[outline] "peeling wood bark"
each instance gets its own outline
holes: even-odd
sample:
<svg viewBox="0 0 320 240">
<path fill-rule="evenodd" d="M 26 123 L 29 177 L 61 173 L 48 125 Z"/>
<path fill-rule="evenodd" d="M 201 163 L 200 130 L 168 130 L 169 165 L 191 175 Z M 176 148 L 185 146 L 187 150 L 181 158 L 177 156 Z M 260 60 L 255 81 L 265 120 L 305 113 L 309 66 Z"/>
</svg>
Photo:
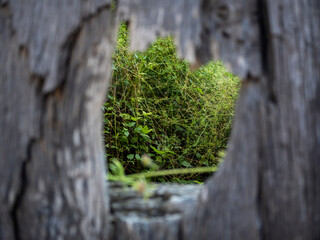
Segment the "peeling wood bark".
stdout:
<svg viewBox="0 0 320 240">
<path fill-rule="evenodd" d="M 104 164 L 103 149 L 100 138 L 101 126 L 101 106 L 104 100 L 105 92 L 111 72 L 110 60 L 113 49 L 114 24 L 109 1 L 98 0 L 89 2 L 73 1 L 34 1 L 27 3 L 16 1 L 2 3 L 0 10 L 0 41 L 1 45 L 0 64 L 1 87 L 0 92 L 1 111 L 0 166 L 1 198 L 0 215 L 0 239 L 106 239 L 108 227 L 106 187 L 104 183 Z"/>
<path fill-rule="evenodd" d="M 236 120 L 227 156 L 224 165 L 217 175 L 210 179 L 197 208 L 185 221 L 186 239 L 266 239 L 320 239 L 320 187 L 319 166 L 320 144 L 320 104 L 319 100 L 320 78 L 320 40 L 320 6 L 318 1 L 288 1 L 284 0 L 270 1 L 259 1 L 257 11 L 259 24 L 253 24 L 260 27 L 259 36 L 246 35 L 245 45 L 260 40 L 261 51 L 257 49 L 245 57 L 249 68 L 236 71 L 245 77 L 237 109 Z M 244 20 L 251 12 L 247 5 L 243 5 Z M 239 66 L 231 61 L 231 65 L 237 70 Z M 255 71 L 258 64 L 262 66 L 258 72 Z M 221 51 L 227 47 L 220 43 Z M 244 24 L 237 31 L 244 31 Z M 260 53 L 260 60 L 255 56 Z M 248 74 L 241 74 L 245 69 Z M 196 222 L 196 227 L 190 229 Z M 214 28 L 211 32 L 215 36 Z"/>
<path fill-rule="evenodd" d="M 319 165 L 318 161 L 320 152 L 320 107 L 319 98 L 320 74 L 319 70 L 320 42 L 320 6 L 317 0 L 296 1 L 280 0 L 273 1 L 269 0 L 258 1 L 254 0 L 235 1 L 231 0 L 204 0 L 201 5 L 193 4 L 199 13 L 200 29 L 200 42 L 194 36 L 195 60 L 202 63 L 212 59 L 222 58 L 229 68 L 242 77 L 243 85 L 238 105 L 234 129 L 225 163 L 220 171 L 208 181 L 199 201 L 199 206 L 185 217 L 184 232 L 184 239 L 320 239 L 320 196 Z M 166 17 L 159 14 L 148 15 L 148 1 L 136 0 L 129 2 L 134 5 L 138 3 L 144 6 L 129 13 L 127 20 L 136 27 L 136 23 L 149 16 L 153 19 L 142 23 L 142 31 L 154 33 L 154 29 L 160 28 L 162 33 L 170 32 L 178 36 L 185 36 L 184 41 L 188 38 L 183 29 L 168 29 L 162 23 Z M 138 48 L 151 41 L 133 33 L 134 42 L 139 42 Z M 164 2 L 153 2 L 153 9 L 166 7 Z M 199 32 L 197 27 L 195 33 Z"/>
</svg>

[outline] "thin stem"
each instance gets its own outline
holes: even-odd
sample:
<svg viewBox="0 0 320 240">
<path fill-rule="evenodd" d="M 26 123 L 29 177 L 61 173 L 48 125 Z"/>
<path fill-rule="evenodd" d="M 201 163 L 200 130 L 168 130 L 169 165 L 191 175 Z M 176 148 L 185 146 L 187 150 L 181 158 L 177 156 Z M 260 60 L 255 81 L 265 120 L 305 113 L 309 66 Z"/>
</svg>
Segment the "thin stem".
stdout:
<svg viewBox="0 0 320 240">
<path fill-rule="evenodd" d="M 142 173 L 133 174 L 127 175 L 127 177 L 134 178 L 140 178 L 144 177 L 147 178 L 163 176 L 171 175 L 175 175 L 188 174 L 196 173 L 215 172 L 217 169 L 216 165 L 215 167 L 208 167 L 190 168 L 177 169 L 161 170 L 152 172 Z"/>
</svg>

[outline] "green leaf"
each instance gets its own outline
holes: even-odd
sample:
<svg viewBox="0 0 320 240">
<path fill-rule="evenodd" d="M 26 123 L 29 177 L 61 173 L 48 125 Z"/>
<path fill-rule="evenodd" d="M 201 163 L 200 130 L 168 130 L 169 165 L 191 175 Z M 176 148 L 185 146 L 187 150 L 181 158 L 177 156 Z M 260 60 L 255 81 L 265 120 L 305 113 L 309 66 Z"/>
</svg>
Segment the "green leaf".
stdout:
<svg viewBox="0 0 320 240">
<path fill-rule="evenodd" d="M 198 184 L 203 185 L 203 182 L 202 182 L 195 180 L 193 181 Z"/>
<path fill-rule="evenodd" d="M 143 140 L 149 141 L 150 139 L 151 138 L 147 135 L 142 133 L 139 134 L 145 139 Z"/>
<path fill-rule="evenodd" d="M 157 154 L 162 155 L 166 153 L 167 152 L 163 151 L 157 149 L 152 146 L 150 146 Z"/>
<path fill-rule="evenodd" d="M 189 162 L 185 161 L 182 161 L 180 164 L 185 167 L 192 167 L 192 166 Z"/>
<path fill-rule="evenodd" d="M 135 122 L 131 122 L 129 123 L 125 123 L 124 126 L 128 127 L 132 127 L 137 123 Z"/>
<path fill-rule="evenodd" d="M 120 115 L 119 113 L 119 116 L 126 120 L 130 119 L 132 117 L 130 115 L 125 113 L 121 113 Z"/>
<path fill-rule="evenodd" d="M 127 158 L 130 160 L 132 160 L 134 158 L 134 154 L 130 154 L 126 156 L 128 157 Z"/>
<path fill-rule="evenodd" d="M 144 111 L 142 111 L 143 115 L 146 116 L 152 115 L 152 113 L 151 112 L 147 113 Z"/>
<path fill-rule="evenodd" d="M 203 94 L 203 93 L 202 89 L 198 88 L 196 89 L 199 93 Z"/>
<path fill-rule="evenodd" d="M 127 138 L 129 135 L 128 129 L 124 128 L 124 134 Z"/>
<path fill-rule="evenodd" d="M 120 139 L 121 144 L 122 143 L 126 143 L 124 144 L 128 143 L 128 138 L 124 136 L 123 135 Z"/>
<path fill-rule="evenodd" d="M 142 131 L 141 130 L 142 126 L 141 125 L 137 127 L 133 130 L 138 133 Z"/>
<path fill-rule="evenodd" d="M 113 157 L 108 160 L 111 162 L 113 162 L 119 160 L 117 158 Z"/>
<path fill-rule="evenodd" d="M 136 117 L 131 117 L 131 120 L 134 121 L 138 121 L 138 120 L 142 118 L 140 117 L 138 117 L 134 118 Z"/>
<path fill-rule="evenodd" d="M 153 130 L 151 129 L 149 130 L 147 125 L 146 125 L 141 128 L 141 129 L 144 134 L 147 134 Z"/>
</svg>

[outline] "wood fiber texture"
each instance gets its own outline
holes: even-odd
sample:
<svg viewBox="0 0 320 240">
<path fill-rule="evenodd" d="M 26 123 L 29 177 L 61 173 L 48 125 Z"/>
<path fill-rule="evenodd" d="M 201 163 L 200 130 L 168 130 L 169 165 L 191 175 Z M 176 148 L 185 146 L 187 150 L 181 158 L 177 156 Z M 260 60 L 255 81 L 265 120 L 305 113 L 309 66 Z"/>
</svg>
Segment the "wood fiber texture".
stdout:
<svg viewBox="0 0 320 240">
<path fill-rule="evenodd" d="M 242 88 L 236 112 L 236 118 L 226 158 L 220 170 L 207 181 L 201 192 L 197 205 L 185 212 L 180 226 L 179 239 L 231 239 L 302 239 L 320 239 L 320 102 L 320 4 L 318 0 L 160 0 L 118 0 L 116 12 L 111 11 L 111 1 L 100 0 L 88 1 L 73 0 L 45 1 L 0 0 L 0 205 L 0 239 L 106 239 L 109 225 L 108 198 L 104 178 L 103 151 L 101 140 L 101 108 L 111 71 L 111 60 L 115 22 L 128 21 L 131 37 L 131 48 L 140 50 L 148 46 L 156 37 L 171 34 L 175 36 L 180 55 L 198 66 L 212 59 L 222 59 L 227 67 L 242 78 Z M 140 240 L 160 236 L 165 240 L 173 231 L 166 232 L 168 222 L 158 228 L 144 229 L 143 234 L 133 235 L 131 224 L 122 224 L 129 228 L 120 230 L 122 239 L 140 239 L 132 236 L 142 236 Z"/>
<path fill-rule="evenodd" d="M 242 88 L 236 114 L 236 118 L 227 155 L 223 166 L 217 174 L 206 183 L 207 190 L 203 192 L 198 208 L 190 214 L 191 218 L 186 217 L 186 239 L 320 239 L 320 179 L 319 175 L 320 167 L 319 161 L 320 151 L 320 68 L 320 36 L 320 6 L 318 1 L 311 0 L 307 1 L 266 0 L 258 2 L 257 9 L 253 9 L 244 4 L 241 12 L 245 14 L 241 19 L 245 19 L 253 13 L 258 24 L 253 24 L 261 29 L 255 35 L 245 34 L 243 47 L 256 41 L 261 43 L 252 45 L 254 52 L 245 52 L 246 67 L 237 71 L 239 65 L 231 60 L 231 65 L 243 79 Z M 255 1 L 246 1 L 251 7 Z M 244 31 L 245 25 L 241 25 L 239 31 Z M 220 44 L 222 50 L 229 47 Z M 248 67 L 247 74 L 242 73 Z M 219 1 L 212 1 L 213 5 Z M 238 54 L 233 57 L 237 60 Z M 238 52 L 243 52 L 240 48 Z"/>
<path fill-rule="evenodd" d="M 185 216 L 184 239 L 318 239 L 320 235 L 320 203 L 320 178 L 317 173 L 320 169 L 319 159 L 320 151 L 320 107 L 319 98 L 320 72 L 319 68 L 320 44 L 320 6 L 317 0 L 296 1 L 280 0 L 273 1 L 269 0 L 258 1 L 254 0 L 209 0 L 192 4 L 198 14 L 192 15 L 177 11 L 176 16 L 183 15 L 186 22 L 190 21 L 187 27 L 194 26 L 191 48 L 195 56 L 189 57 L 180 45 L 180 54 L 197 65 L 213 59 L 222 59 L 230 70 L 239 75 L 243 81 L 234 127 L 225 162 L 219 172 L 207 182 L 199 200 L 199 206 Z M 154 32 L 164 33 L 169 32 L 177 37 L 178 41 L 188 42 L 188 35 L 184 32 L 185 28 L 173 29 L 164 25 L 166 18 L 161 12 L 169 13 L 170 9 L 157 12 L 152 12 L 167 6 L 165 1 L 158 1 L 148 5 L 148 1 L 135 0 L 130 2 L 132 7 L 127 19 L 131 25 L 133 46 L 139 49 L 152 41 L 140 32 L 134 33 L 138 22 L 142 24 L 141 31 L 154 37 Z M 188 6 L 189 1 L 177 2 L 181 6 Z M 201 21 L 200 30 L 198 25 L 191 21 Z M 171 26 L 176 26 L 173 20 Z M 148 17 L 148 21 L 141 20 Z"/>
<path fill-rule="evenodd" d="M 104 100 L 106 87 L 111 73 L 111 56 L 113 49 L 114 22 L 110 8 L 110 1 L 98 0 L 88 2 L 76 0 L 66 1 L 15 1 L 1 2 L 0 11 L 0 77 L 1 81 L 0 94 L 0 137 L 0 180 L 1 184 L 0 199 L 0 239 L 104 239 L 107 235 L 107 200 L 106 193 L 103 148 L 101 141 L 101 106 Z"/>
</svg>

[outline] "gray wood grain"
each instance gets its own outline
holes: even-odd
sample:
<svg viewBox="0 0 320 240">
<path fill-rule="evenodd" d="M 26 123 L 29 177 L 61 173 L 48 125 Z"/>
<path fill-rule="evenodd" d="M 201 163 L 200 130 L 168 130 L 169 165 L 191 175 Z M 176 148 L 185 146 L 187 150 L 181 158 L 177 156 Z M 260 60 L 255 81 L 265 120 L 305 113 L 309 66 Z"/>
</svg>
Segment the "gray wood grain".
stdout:
<svg viewBox="0 0 320 240">
<path fill-rule="evenodd" d="M 117 0 L 117 16 L 110 9 L 110 1 L 100 0 L 41 1 L 1 0 L 0 5 L 0 216 L 0 239 L 107 239 L 109 215 L 108 210 L 108 197 L 104 180 L 103 149 L 101 142 L 101 108 L 111 71 L 111 59 L 114 31 L 117 21 L 129 21 L 132 49 L 143 49 L 157 36 L 173 34 L 179 46 L 179 54 L 197 66 L 211 59 L 222 59 L 229 69 L 240 75 L 243 81 L 234 127 L 225 161 L 218 173 L 209 179 L 201 192 L 197 205 L 184 213 L 178 239 L 320 239 L 320 108 L 319 98 L 320 92 L 320 6 L 318 0 L 291 1 L 287 0 L 198 0 L 157 1 L 153 0 Z M 147 237 L 160 236 L 165 240 L 171 233 L 166 231 L 168 224 L 164 222 L 162 227 L 149 229 Z M 121 232 L 123 238 L 130 233 Z"/>
<path fill-rule="evenodd" d="M 1 86 L 0 91 L 1 112 L 0 149 L 0 180 L 1 184 L 0 199 L 0 239 L 105 239 L 108 231 L 107 222 L 108 222 L 106 188 L 103 180 L 105 174 L 103 150 L 101 139 L 101 108 L 111 70 L 110 60 L 113 49 L 114 22 L 110 10 L 110 1 L 31 1 L 27 2 L 17 0 L 2 4 L 0 8 L 0 40 L 1 44 L 0 65 Z"/>
<path fill-rule="evenodd" d="M 136 50 L 143 50 L 157 38 L 155 37 L 173 35 L 178 45 L 178 54 L 191 62 L 196 62 L 196 47 L 200 42 L 200 33 L 201 29 L 200 14 L 201 1 L 187 0 L 177 0 L 173 1 L 169 0 L 147 0 L 119 0 L 117 13 L 118 21 L 124 21 L 129 23 L 130 47 Z"/>
<path fill-rule="evenodd" d="M 199 17 L 193 20 L 201 22 L 200 31 L 200 45 L 197 36 L 192 38 L 195 45 L 195 58 L 189 57 L 180 49 L 181 54 L 198 65 L 212 59 L 222 59 L 228 68 L 243 78 L 243 84 L 237 110 L 234 128 L 225 162 L 221 170 L 208 181 L 200 199 L 198 208 L 190 213 L 186 213 L 184 231 L 186 239 L 316 239 L 320 237 L 319 218 L 320 195 L 318 171 L 319 167 L 318 161 L 320 152 L 319 86 L 320 82 L 319 57 L 320 48 L 319 43 L 319 3 L 314 0 L 294 2 L 285 0 L 269 1 L 257 1 L 245 0 L 241 1 L 211 0 L 202 1 L 201 5 L 194 4 Z M 141 31 L 153 33 L 160 26 L 171 33 L 186 41 L 188 35 L 184 33 L 184 29 L 173 30 L 165 27 L 161 13 L 148 14 L 151 10 L 147 1 L 129 1 L 142 4 L 138 9 L 132 8 L 128 20 L 136 29 L 136 22 L 142 24 Z M 133 35 L 134 41 L 133 47 L 139 48 L 151 40 L 138 35 Z M 165 4 L 153 2 L 153 9 L 161 9 Z M 155 19 L 142 22 L 147 16 Z M 199 29 L 195 28 L 194 34 L 199 33 Z M 191 20 L 185 14 L 183 19 Z"/>
<path fill-rule="evenodd" d="M 204 191 L 198 208 L 185 220 L 186 239 L 318 239 L 320 235 L 320 204 L 320 179 L 319 175 L 320 137 L 320 110 L 319 93 L 320 85 L 320 45 L 319 28 L 320 18 L 318 1 L 292 1 L 261 1 L 256 11 L 248 12 L 250 6 L 244 4 L 242 13 L 246 15 L 256 13 L 255 19 L 259 21 L 259 38 L 254 40 L 258 35 L 245 34 L 245 45 L 260 41 L 260 50 L 245 56 L 248 68 L 248 76 L 244 78 L 241 94 L 238 104 L 235 123 L 225 162 L 221 170 L 206 183 L 207 191 Z M 239 66 L 231 61 L 229 61 L 236 71 Z M 259 65 L 262 66 L 258 72 L 251 71 Z M 243 24 L 238 31 L 245 31 Z M 226 46 L 221 46 L 221 54 Z M 260 59 L 256 57 L 260 51 Z"/>
</svg>

